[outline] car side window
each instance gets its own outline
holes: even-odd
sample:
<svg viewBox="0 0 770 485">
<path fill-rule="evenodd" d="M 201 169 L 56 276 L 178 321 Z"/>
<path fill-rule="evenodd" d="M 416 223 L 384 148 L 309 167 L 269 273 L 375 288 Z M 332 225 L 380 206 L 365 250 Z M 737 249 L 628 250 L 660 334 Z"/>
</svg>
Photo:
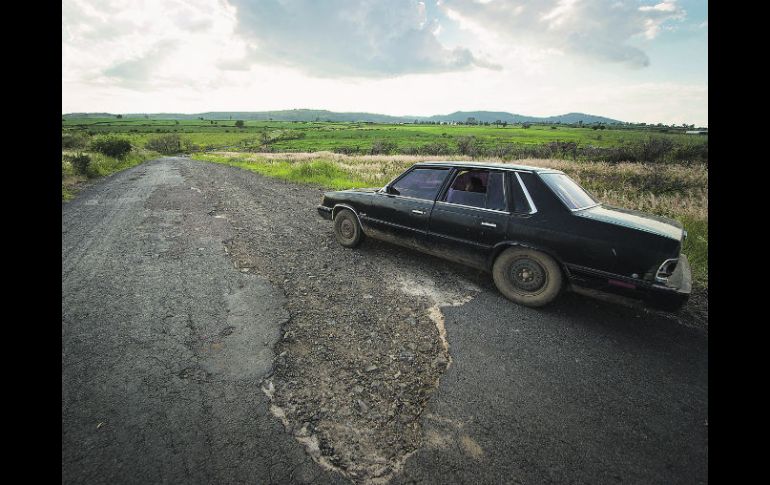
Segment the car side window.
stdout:
<svg viewBox="0 0 770 485">
<path fill-rule="evenodd" d="M 431 200 L 435 198 L 445 179 L 448 173 L 449 169 L 425 169 L 419 168 L 413 170 L 397 181 L 391 187 L 391 193 L 404 196 L 422 199 Z"/>
<path fill-rule="evenodd" d="M 498 171 L 480 170 L 460 170 L 444 196 L 444 202 L 501 211 L 506 211 L 506 203 L 504 185 L 504 174 Z"/>
<path fill-rule="evenodd" d="M 524 189 L 521 184 L 525 183 L 524 179 L 529 174 L 519 174 L 518 178 L 516 172 L 512 172 L 510 180 L 512 189 L 511 191 L 514 209 L 513 212 L 526 214 L 531 212 L 532 210 L 524 192 Z M 518 179 L 521 177 L 521 181 Z"/>
</svg>

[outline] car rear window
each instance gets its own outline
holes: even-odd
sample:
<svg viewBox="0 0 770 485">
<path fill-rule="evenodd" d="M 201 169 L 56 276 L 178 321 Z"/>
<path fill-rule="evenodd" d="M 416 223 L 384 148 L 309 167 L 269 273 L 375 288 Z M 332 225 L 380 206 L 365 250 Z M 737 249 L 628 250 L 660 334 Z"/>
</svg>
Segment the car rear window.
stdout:
<svg viewBox="0 0 770 485">
<path fill-rule="evenodd" d="M 391 187 L 396 195 L 411 197 L 422 199 L 433 200 L 436 196 L 448 173 L 448 169 L 420 169 L 413 170 L 397 181 Z"/>
<path fill-rule="evenodd" d="M 557 173 L 540 173 L 542 179 L 564 204 L 571 210 L 578 210 L 597 205 L 598 202 L 581 187 L 566 175 Z"/>
</svg>

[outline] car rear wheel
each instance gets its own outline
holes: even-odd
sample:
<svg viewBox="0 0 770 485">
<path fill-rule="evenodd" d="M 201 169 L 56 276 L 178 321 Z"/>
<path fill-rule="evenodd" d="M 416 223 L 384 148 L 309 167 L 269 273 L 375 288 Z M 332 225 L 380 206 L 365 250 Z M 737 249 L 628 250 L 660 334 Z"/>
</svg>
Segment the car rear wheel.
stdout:
<svg viewBox="0 0 770 485">
<path fill-rule="evenodd" d="M 538 307 L 546 305 L 555 299 L 561 291 L 563 280 L 561 268 L 553 258 L 541 252 L 526 248 L 509 248 L 502 252 L 495 261 L 493 267 L 493 278 L 497 288 L 506 298 L 517 303 L 532 307 Z"/>
<path fill-rule="evenodd" d="M 334 218 L 334 226 L 336 239 L 342 246 L 350 248 L 356 247 L 360 244 L 363 234 L 356 215 L 350 209 L 341 209 Z"/>
</svg>

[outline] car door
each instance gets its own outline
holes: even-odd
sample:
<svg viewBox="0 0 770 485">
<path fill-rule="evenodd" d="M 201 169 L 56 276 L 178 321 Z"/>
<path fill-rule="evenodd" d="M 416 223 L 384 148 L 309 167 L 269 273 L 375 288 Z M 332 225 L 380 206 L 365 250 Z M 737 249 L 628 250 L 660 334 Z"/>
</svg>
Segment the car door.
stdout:
<svg viewBox="0 0 770 485">
<path fill-rule="evenodd" d="M 372 203 L 364 217 L 368 227 L 375 237 L 410 246 L 424 248 L 427 234 L 429 221 L 436 197 L 450 173 L 450 169 L 442 167 L 419 167 L 409 170 L 372 198 Z"/>
<path fill-rule="evenodd" d="M 510 215 L 505 171 L 482 169 L 460 169 L 455 172 L 451 181 L 436 202 L 430 221 L 428 238 L 431 246 L 450 259 L 476 266 L 484 266 L 495 244 L 505 239 Z"/>
</svg>

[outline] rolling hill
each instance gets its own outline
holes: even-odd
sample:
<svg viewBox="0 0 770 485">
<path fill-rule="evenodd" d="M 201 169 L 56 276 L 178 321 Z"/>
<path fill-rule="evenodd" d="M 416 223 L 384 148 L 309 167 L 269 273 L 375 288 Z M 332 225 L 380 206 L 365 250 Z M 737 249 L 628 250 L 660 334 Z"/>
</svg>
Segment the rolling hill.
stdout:
<svg viewBox="0 0 770 485">
<path fill-rule="evenodd" d="M 458 111 L 447 115 L 419 116 L 393 116 L 380 114 L 359 112 L 335 112 L 326 110 L 294 109 L 290 110 L 250 112 L 208 112 L 191 114 L 179 113 L 133 113 L 123 114 L 123 118 L 142 118 L 146 116 L 153 119 L 196 119 L 200 118 L 217 120 L 240 119 L 244 120 L 279 121 L 302 121 L 306 122 L 319 121 L 346 122 L 403 123 L 408 123 L 416 121 L 457 122 L 466 122 L 469 118 L 473 118 L 478 122 L 494 122 L 498 120 L 509 123 L 577 123 L 581 121 L 586 124 L 600 123 L 613 124 L 624 122 L 605 117 L 581 113 L 571 113 L 548 117 L 536 117 L 504 112 L 482 111 Z M 113 117 L 117 114 L 103 113 L 70 113 L 61 115 L 65 118 L 98 118 Z"/>
</svg>

